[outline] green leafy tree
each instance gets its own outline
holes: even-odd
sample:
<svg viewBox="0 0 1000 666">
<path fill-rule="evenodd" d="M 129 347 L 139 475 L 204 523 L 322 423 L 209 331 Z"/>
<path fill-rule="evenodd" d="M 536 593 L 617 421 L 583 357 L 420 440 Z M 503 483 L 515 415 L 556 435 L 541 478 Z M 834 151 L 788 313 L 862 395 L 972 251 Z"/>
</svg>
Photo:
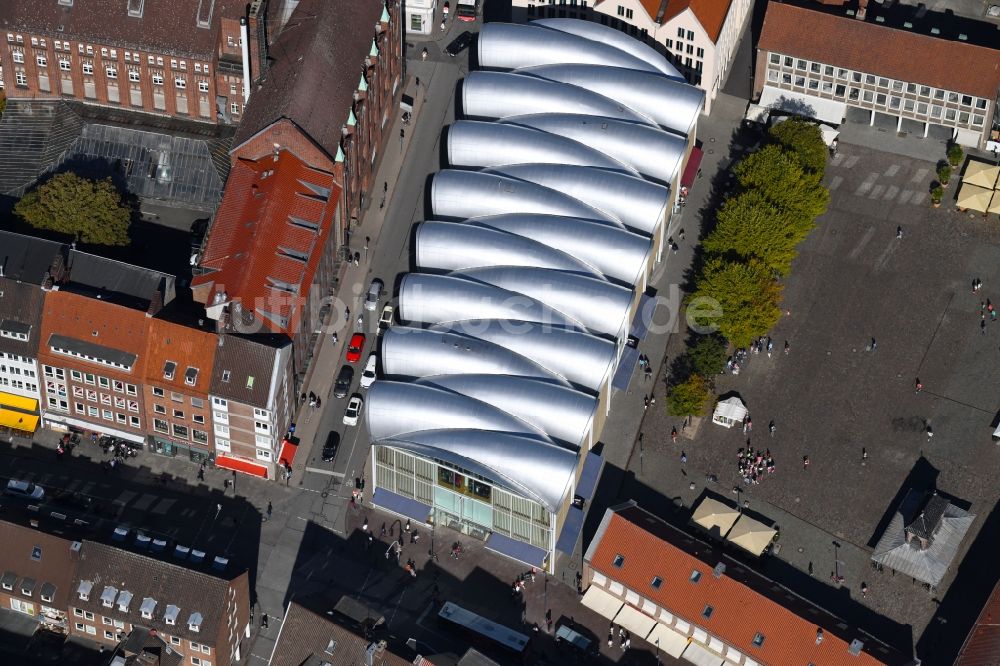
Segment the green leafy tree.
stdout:
<svg viewBox="0 0 1000 666">
<path fill-rule="evenodd" d="M 688 352 L 692 365 L 697 373 L 705 377 L 710 377 L 720 373 L 724 365 L 728 355 L 727 345 L 724 339 L 716 335 L 700 336 L 695 343 L 691 346 Z"/>
<path fill-rule="evenodd" d="M 944 194 L 943 188 L 939 185 L 938 185 L 931 189 L 931 196 L 932 202 L 936 203 L 940 203 L 942 201 Z"/>
<path fill-rule="evenodd" d="M 823 140 L 822 133 L 818 126 L 814 123 L 799 119 L 790 119 L 773 125 L 769 131 L 770 137 L 788 151 L 794 154 L 806 170 L 820 175 L 824 173 L 828 155 L 828 148 Z"/>
<path fill-rule="evenodd" d="M 703 247 L 707 252 L 720 255 L 731 253 L 745 259 L 756 257 L 772 270 L 781 275 L 787 274 L 797 253 L 797 245 L 804 240 L 814 225 L 813 219 L 804 217 L 800 213 L 789 211 L 770 201 L 757 188 L 741 192 L 727 200 L 718 211 L 716 228 L 703 240 Z"/>
<path fill-rule="evenodd" d="M 110 178 L 94 181 L 66 172 L 57 175 L 24 196 L 14 207 L 15 213 L 34 228 L 73 235 L 80 242 L 97 245 L 120 246 L 129 244 L 128 231 L 131 213 Z"/>
<path fill-rule="evenodd" d="M 707 261 L 691 299 L 709 299 L 719 303 L 721 313 L 716 322 L 719 332 L 737 347 L 747 347 L 755 338 L 765 335 L 780 318 L 781 287 L 774 279 L 771 269 L 762 261 L 754 258 L 745 262 L 719 258 Z"/>
<path fill-rule="evenodd" d="M 938 167 L 937 171 L 937 175 L 939 180 L 942 185 L 947 185 L 950 180 L 952 173 L 952 169 L 948 164 L 943 164 Z"/>
<path fill-rule="evenodd" d="M 739 183 L 746 190 L 756 189 L 769 201 L 787 211 L 811 222 L 824 213 L 829 202 L 829 192 L 820 183 L 821 175 L 807 171 L 793 153 L 785 152 L 779 144 L 771 144 L 749 155 L 736 166 L 735 171 Z"/>
<path fill-rule="evenodd" d="M 694 374 L 685 381 L 671 387 L 668 392 L 666 398 L 667 409 L 669 414 L 680 417 L 697 416 L 704 414 L 706 404 L 711 396 L 711 391 L 708 381 L 698 374 Z"/>
</svg>

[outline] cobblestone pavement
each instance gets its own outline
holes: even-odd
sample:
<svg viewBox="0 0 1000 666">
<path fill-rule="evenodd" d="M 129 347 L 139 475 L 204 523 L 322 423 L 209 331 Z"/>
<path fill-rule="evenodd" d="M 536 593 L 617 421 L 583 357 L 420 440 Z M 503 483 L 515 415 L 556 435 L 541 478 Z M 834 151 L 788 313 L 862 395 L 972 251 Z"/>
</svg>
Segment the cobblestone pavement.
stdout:
<svg viewBox="0 0 1000 666">
<path fill-rule="evenodd" d="M 749 502 L 751 508 L 781 525 L 780 551 L 767 565 L 768 572 L 850 622 L 896 644 L 919 638 L 955 575 L 955 565 L 937 592 L 926 591 L 906 577 L 870 569 L 870 552 L 901 490 L 936 479 L 937 488 L 970 503 L 978 517 L 959 554 L 960 560 L 997 501 L 997 448 L 990 438 L 998 408 L 994 377 L 1000 365 L 1000 324 L 987 322 L 986 335 L 980 335 L 980 301 L 992 297 L 1000 304 L 1000 232 L 995 225 L 953 210 L 954 180 L 941 208 L 930 207 L 928 191 L 935 164 L 845 143 L 826 171 L 832 204 L 806 242 L 785 284 L 784 315 L 774 330 L 775 354 L 753 356 L 740 375 L 717 377 L 716 394 L 738 393 L 748 405 L 755 428 L 748 435 L 703 421 L 673 444 L 668 433 L 682 424 L 661 409 L 651 410 L 642 423 L 644 456 L 632 455 L 621 494 L 658 502 L 669 513 L 677 503 L 690 507 L 706 490 Z M 755 486 L 744 486 L 737 472 L 736 452 L 750 440 L 751 446 L 772 451 L 778 470 Z M 672 357 L 683 352 L 681 336 L 672 337 L 668 350 Z M 971 281 L 978 276 L 985 285 L 980 293 L 972 294 Z M 845 578 L 841 586 L 830 582 L 833 571 Z M 866 599 L 859 593 L 862 581 L 870 588 Z M 766 427 L 772 419 L 777 427 L 772 437 Z M 916 377 L 926 388 L 915 393 Z M 873 337 L 877 351 L 866 351 Z M 789 354 L 780 352 L 787 339 Z"/>
</svg>

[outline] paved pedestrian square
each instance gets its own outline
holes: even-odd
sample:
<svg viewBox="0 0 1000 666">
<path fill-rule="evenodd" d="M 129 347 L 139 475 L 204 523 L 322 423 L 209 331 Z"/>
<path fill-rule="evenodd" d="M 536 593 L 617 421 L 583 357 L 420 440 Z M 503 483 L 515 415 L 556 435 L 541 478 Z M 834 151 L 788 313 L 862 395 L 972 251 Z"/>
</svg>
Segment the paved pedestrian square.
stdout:
<svg viewBox="0 0 1000 666">
<path fill-rule="evenodd" d="M 688 509 L 706 490 L 743 503 L 781 525 L 780 553 L 767 565 L 852 623 L 898 636 L 912 630 L 912 641 L 918 640 L 955 575 L 959 562 L 998 500 L 998 448 L 991 439 L 998 411 L 995 376 L 1000 369 L 1000 324 L 989 320 L 981 330 L 981 301 L 1000 302 L 1000 230 L 995 221 L 956 212 L 953 203 L 958 178 L 953 180 L 940 209 L 931 207 L 929 193 L 935 164 L 845 143 L 829 164 L 825 181 L 831 192 L 830 207 L 804 245 L 785 284 L 784 314 L 773 331 L 774 353 L 752 355 L 738 376 L 727 374 L 716 378 L 716 395 L 739 394 L 747 405 L 755 428 L 747 434 L 703 421 L 693 437 L 685 430 L 675 445 L 670 430 L 683 424 L 661 409 L 648 411 L 643 422 L 643 457 L 633 453 L 620 495 L 659 501 L 666 512 L 682 502 Z M 940 589 L 928 592 L 905 576 L 872 571 L 868 559 L 882 523 L 909 477 L 934 478 L 938 489 L 970 503 L 977 520 Z M 757 485 L 745 485 L 738 472 L 737 450 L 748 445 L 772 453 L 777 468 Z M 683 336 L 674 335 L 667 350 L 672 358 L 682 353 Z M 974 278 L 984 281 L 980 292 L 971 291 Z M 840 586 L 829 580 L 832 573 L 845 577 Z M 783 570 L 790 567 L 814 580 Z"/>
</svg>

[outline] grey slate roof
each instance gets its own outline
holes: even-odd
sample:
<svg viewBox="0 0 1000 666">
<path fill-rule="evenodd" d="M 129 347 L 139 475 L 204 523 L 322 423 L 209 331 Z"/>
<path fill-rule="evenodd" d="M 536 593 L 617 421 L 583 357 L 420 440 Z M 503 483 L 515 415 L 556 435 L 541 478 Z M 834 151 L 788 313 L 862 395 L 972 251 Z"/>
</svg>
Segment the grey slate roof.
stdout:
<svg viewBox="0 0 1000 666">
<path fill-rule="evenodd" d="M 35 358 L 37 353 L 44 297 L 44 293 L 39 286 L 26 282 L 18 282 L 14 279 L 0 278 L 0 317 L 3 321 L 1 328 L 29 327 L 27 341 L 0 336 L 0 351 L 27 357 Z M 0 238 L 0 244 L 4 239 Z"/>
<path fill-rule="evenodd" d="M 72 291 L 82 291 L 72 287 L 76 285 L 112 295 L 118 294 L 148 303 L 156 291 L 162 291 L 164 305 L 170 302 L 175 294 L 175 277 L 161 272 L 71 249 L 69 254 L 67 283 Z"/>
<path fill-rule="evenodd" d="M 72 586 L 71 605 L 133 624 L 152 628 L 162 632 L 214 646 L 220 627 L 225 626 L 230 584 L 229 579 L 239 576 L 219 577 L 93 541 L 83 541 Z M 116 601 L 110 608 L 102 605 L 101 596 L 106 586 L 112 586 L 119 591 L 126 590 L 133 595 L 127 611 L 121 611 Z M 163 619 L 165 609 L 169 603 L 181 608 L 175 625 L 166 625 Z M 148 597 L 156 601 L 152 619 L 142 617 L 140 611 L 143 600 Z M 88 601 L 81 600 L 77 592 L 81 581 L 89 581 L 94 584 Z M 188 619 L 195 611 L 203 616 L 199 632 L 192 632 L 188 626 Z"/>
<path fill-rule="evenodd" d="M 82 340 L 60 335 L 54 334 L 49 336 L 47 346 L 57 349 L 67 350 L 90 357 L 131 368 L 138 357 L 134 354 L 120 351 L 112 348 Z"/>
<path fill-rule="evenodd" d="M 40 286 L 44 281 L 47 271 L 52 267 L 53 261 L 62 250 L 64 246 L 60 243 L 2 230 L 0 230 L 0 267 L 2 267 L 2 274 L 5 278 Z"/>
<path fill-rule="evenodd" d="M 365 59 L 369 54 L 377 23 L 383 10 L 382 0 L 301 0 L 269 51 L 270 67 L 265 80 L 252 92 L 233 145 L 237 147 L 282 118 L 286 118 L 299 127 L 332 158 L 336 155 L 341 137 L 341 127 L 347 122 Z"/>
<path fill-rule="evenodd" d="M 220 345 L 216 351 L 215 361 L 210 388 L 210 394 L 234 401 L 266 409 L 274 364 L 278 361 L 278 349 L 263 342 L 235 335 L 225 334 L 220 337 Z M 223 380 L 228 375 L 228 381 Z"/>
<path fill-rule="evenodd" d="M 245 4 L 239 0 L 217 0 L 210 2 L 191 0 L 128 2 L 124 0 L 78 0 L 70 6 L 62 2 L 40 2 L 36 0 L 5 0 L 0 5 L 0 18 L 8 31 L 19 29 L 104 44 L 166 53 L 198 54 L 210 59 L 213 55 L 220 24 L 219 19 L 225 17 L 238 19 L 243 13 Z M 134 5 L 142 6 L 142 17 L 129 16 L 128 8 Z M 209 19 L 207 28 L 199 26 L 199 19 Z"/>
<path fill-rule="evenodd" d="M 43 100 L 9 99 L 4 113 L 0 121 L 0 152 L 7 157 L 0 164 L 0 193 L 19 197 L 76 139 L 83 125 L 83 121 L 70 105 L 61 100 Z"/>
</svg>

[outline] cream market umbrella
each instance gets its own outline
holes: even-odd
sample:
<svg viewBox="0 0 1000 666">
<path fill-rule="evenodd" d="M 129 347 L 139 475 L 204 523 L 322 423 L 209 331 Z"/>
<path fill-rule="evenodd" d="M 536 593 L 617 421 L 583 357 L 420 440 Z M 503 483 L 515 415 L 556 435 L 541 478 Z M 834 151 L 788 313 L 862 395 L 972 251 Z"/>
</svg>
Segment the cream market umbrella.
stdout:
<svg viewBox="0 0 1000 666">
<path fill-rule="evenodd" d="M 962 177 L 962 182 L 988 189 L 994 189 L 997 185 L 998 178 L 1000 178 L 1000 166 L 989 164 L 989 163 L 970 160 Z"/>
<path fill-rule="evenodd" d="M 1000 215 L 1000 190 L 996 190 L 993 195 L 992 201 L 988 209 L 988 213 L 994 213 Z"/>
<path fill-rule="evenodd" d="M 707 530 L 715 536 L 722 538 L 738 519 L 740 515 L 737 510 L 711 498 L 705 498 L 696 508 L 692 516 L 692 521 Z"/>
<path fill-rule="evenodd" d="M 777 531 L 742 514 L 727 536 L 727 540 L 755 555 L 761 555 L 772 541 Z"/>
<path fill-rule="evenodd" d="M 960 209 L 968 209 L 986 213 L 989 207 L 991 199 L 993 195 L 993 190 L 988 189 L 967 183 L 963 183 L 959 192 L 956 203 L 956 207 Z"/>
</svg>

